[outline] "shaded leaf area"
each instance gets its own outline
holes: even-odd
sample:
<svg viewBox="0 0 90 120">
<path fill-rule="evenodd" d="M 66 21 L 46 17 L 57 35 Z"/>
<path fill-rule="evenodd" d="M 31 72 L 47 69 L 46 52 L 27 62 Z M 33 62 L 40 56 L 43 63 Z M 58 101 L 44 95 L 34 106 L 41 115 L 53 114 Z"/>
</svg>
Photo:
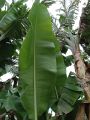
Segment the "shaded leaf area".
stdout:
<svg viewBox="0 0 90 120">
<path fill-rule="evenodd" d="M 3 70 L 4 69 L 6 64 L 8 65 L 12 64 L 13 66 L 14 62 L 12 61 L 12 57 L 15 53 L 16 47 L 17 46 L 9 42 L 8 43 L 4 41 L 3 41 L 1 42 L 0 43 L 0 50 L 1 48 L 0 55 L 0 66 Z"/>
<path fill-rule="evenodd" d="M 0 0 L 0 9 L 4 6 L 5 2 L 5 0 Z"/>
<path fill-rule="evenodd" d="M 2 75 L 8 71 L 5 70 L 5 66 L 9 65 L 13 65 L 17 64 L 18 56 L 19 49 L 20 49 L 23 37 L 25 36 L 27 31 L 30 24 L 28 20 L 28 10 L 25 4 L 24 6 L 23 3 L 25 1 L 20 0 L 22 1 L 18 1 L 14 3 L 10 3 L 12 4 L 4 10 L 1 9 L 0 12 L 0 75 Z M 2 0 L 0 1 L 1 3 L 2 1 Z M 5 6 L 5 1 L 4 4 Z"/>
<path fill-rule="evenodd" d="M 54 87 L 56 76 L 56 55 L 54 41 L 56 39 L 52 31 L 52 27 L 51 20 L 49 16 L 48 12 L 45 6 L 41 4 L 34 4 L 34 5 L 31 10 L 30 13 L 29 19 L 31 23 L 31 28 L 28 32 L 26 38 L 23 43 L 20 53 L 20 81 L 19 86 L 21 95 L 21 99 L 24 106 L 28 113 L 29 117 L 33 120 L 37 120 L 38 115 L 39 116 L 49 108 L 49 104 L 52 100 L 51 98 L 53 93 L 52 91 Z"/>
<path fill-rule="evenodd" d="M 21 102 L 18 90 L 16 89 L 18 88 L 12 88 L 11 85 L 11 81 L 9 81 L 5 83 L 1 83 L 0 81 L 0 119 L 1 117 L 5 119 L 6 117 L 7 116 L 9 120 L 13 120 L 10 118 L 14 118 L 12 119 L 15 120 L 15 116 L 19 119 L 17 120 L 22 120 L 20 119 L 25 120 L 29 120 L 27 116 L 27 114 L 22 105 Z"/>
<path fill-rule="evenodd" d="M 1 0 L 0 1 L 0 8 L 2 7 L 5 6 L 6 8 L 5 10 L 1 9 L 0 10 L 0 80 L 0 81 L 4 80 L 1 78 L 1 76 L 8 73 L 14 74 L 14 76 L 10 80 L 8 75 L 6 79 L 7 80 L 9 81 L 0 82 L 0 119 L 2 119 L 7 120 L 5 119 L 11 120 L 15 120 L 17 118 L 20 120 L 27 120 L 29 119 L 27 115 L 27 113 L 24 109 L 21 103 L 21 102 L 18 90 L 17 91 L 18 77 L 18 72 L 16 73 L 15 74 L 13 73 L 18 70 L 14 69 L 10 69 L 18 65 L 18 54 L 20 47 L 21 49 L 21 44 L 24 36 L 25 36 L 27 31 L 30 24 L 28 20 L 28 10 L 26 6 L 26 5 L 23 4 L 25 0 L 21 0 L 11 4 L 7 6 L 6 2 Z M 15 117 L 16 115 L 16 118 Z"/>
<path fill-rule="evenodd" d="M 82 101 L 77 101 L 74 106 L 74 109 L 69 113 L 65 116 L 65 120 L 69 120 L 67 119 L 71 120 L 74 120 L 76 117 L 77 112 L 79 108 L 79 106 L 81 102 Z"/>
<path fill-rule="evenodd" d="M 78 99 L 79 97 L 83 95 L 83 90 L 82 89 L 77 82 L 76 78 L 75 77 L 75 76 L 70 75 L 67 80 L 64 87 L 61 92 L 61 93 L 58 98 L 58 101 L 57 101 L 55 106 L 58 106 L 54 108 L 58 116 L 60 116 L 64 114 L 66 114 L 72 111 L 75 103 Z"/>
<path fill-rule="evenodd" d="M 70 55 L 65 57 L 64 55 L 64 60 L 65 64 L 67 67 L 72 65 L 72 64 L 74 61 L 73 55 Z"/>
<path fill-rule="evenodd" d="M 80 43 L 84 49 L 87 54 L 90 55 L 90 0 L 88 0 L 87 6 L 84 8 L 83 9 L 83 10 L 80 21 L 79 34 L 80 39 Z"/>
<path fill-rule="evenodd" d="M 64 114 L 60 116 L 56 116 L 58 117 L 53 120 L 56 120 L 58 119 L 63 120 L 75 120 L 77 111 L 78 111 L 79 105 L 81 102 L 82 101 L 77 101 L 74 105 L 74 109 L 70 112 L 68 114 Z"/>
</svg>

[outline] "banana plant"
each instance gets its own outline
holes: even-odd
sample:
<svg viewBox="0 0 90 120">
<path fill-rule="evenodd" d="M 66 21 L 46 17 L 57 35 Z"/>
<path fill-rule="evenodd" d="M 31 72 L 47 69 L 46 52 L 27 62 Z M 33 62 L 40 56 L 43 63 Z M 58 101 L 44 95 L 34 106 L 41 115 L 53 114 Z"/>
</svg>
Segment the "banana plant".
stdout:
<svg viewBox="0 0 90 120">
<path fill-rule="evenodd" d="M 56 38 L 53 32 L 52 33 L 52 28 L 51 19 L 47 10 L 45 6 L 40 3 L 36 2 L 35 2 L 29 14 L 29 20 L 31 24 L 31 27 L 28 32 L 24 41 L 23 42 L 20 52 L 19 65 L 20 72 L 20 76 L 19 89 L 22 103 L 28 114 L 30 119 L 33 120 L 38 120 L 38 119 L 44 112 L 48 111 L 49 107 L 53 106 L 55 102 L 60 101 L 60 96 L 63 96 L 61 91 L 62 91 L 65 84 L 67 80 L 64 62 L 60 50 L 58 51 L 57 49 Z M 71 101 L 69 101 L 73 103 L 71 104 L 74 104 L 79 95 L 78 96 L 76 92 L 76 97 Z M 70 108 L 68 111 L 67 109 L 65 110 L 70 112 L 73 109 Z M 67 105 L 69 106 L 68 109 L 70 106 L 70 104 Z M 64 97 L 67 96 L 66 94 Z M 65 99 L 61 100 L 64 101 L 64 100 Z M 59 103 L 62 104 L 62 102 Z"/>
</svg>

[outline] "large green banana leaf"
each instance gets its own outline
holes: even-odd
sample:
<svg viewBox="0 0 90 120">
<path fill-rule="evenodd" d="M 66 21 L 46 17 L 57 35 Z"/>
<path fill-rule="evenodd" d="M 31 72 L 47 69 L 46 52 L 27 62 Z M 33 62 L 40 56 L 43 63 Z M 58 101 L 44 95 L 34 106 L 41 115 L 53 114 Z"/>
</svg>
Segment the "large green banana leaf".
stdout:
<svg viewBox="0 0 90 120">
<path fill-rule="evenodd" d="M 20 53 L 20 80 L 19 87 L 21 95 L 21 99 L 24 107 L 27 111 L 29 115 L 29 118 L 33 120 L 37 120 L 40 115 L 49 108 L 49 104 L 51 100 L 52 96 L 52 91 L 54 87 L 56 76 L 56 71 L 57 73 L 56 66 L 56 57 L 54 41 L 55 39 L 54 35 L 52 31 L 52 27 L 51 20 L 49 16 L 48 12 L 45 6 L 41 4 L 34 4 L 34 5 L 31 10 L 30 13 L 29 19 L 31 23 L 31 27 L 28 33 L 27 34 L 26 38 L 23 43 Z"/>
</svg>

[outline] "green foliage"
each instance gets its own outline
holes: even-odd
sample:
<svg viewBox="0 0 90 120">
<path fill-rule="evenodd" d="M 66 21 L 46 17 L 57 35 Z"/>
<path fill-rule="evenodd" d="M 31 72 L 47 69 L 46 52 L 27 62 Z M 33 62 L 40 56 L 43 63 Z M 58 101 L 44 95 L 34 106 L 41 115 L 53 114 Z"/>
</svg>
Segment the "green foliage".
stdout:
<svg viewBox="0 0 90 120">
<path fill-rule="evenodd" d="M 75 15 L 78 8 L 78 6 L 79 0 L 69 0 L 68 3 L 70 5 L 67 5 L 67 1 L 65 0 L 60 0 L 60 2 L 62 6 L 60 9 L 62 12 L 62 14 L 60 14 L 60 26 L 66 28 L 72 29 L 72 27 L 75 21 Z"/>
<path fill-rule="evenodd" d="M 29 19 L 31 23 L 31 28 L 27 34 L 26 38 L 23 43 L 20 54 L 20 80 L 21 78 L 19 85 L 20 85 L 20 89 L 22 102 L 29 115 L 30 118 L 34 120 L 37 120 L 37 116 L 39 116 L 44 112 L 46 111 L 48 107 L 51 100 L 52 92 L 53 87 L 55 83 L 56 65 L 56 58 L 54 41 L 55 39 L 54 35 L 52 32 L 52 28 L 49 15 L 46 9 L 43 5 L 39 4 L 35 4 L 31 10 L 30 13 Z"/>
<path fill-rule="evenodd" d="M 7 8 L 6 3 L 4 4 L 7 9 L 3 10 L 1 8 L 0 13 L 0 76 L 5 75 L 3 74 L 9 73 L 13 74 L 12 78 L 7 78 L 7 81 L 4 82 L 0 82 L 0 116 L 1 114 L 2 118 L 0 119 L 7 119 L 11 120 L 12 118 L 10 117 L 12 112 L 12 117 L 15 117 L 19 119 L 17 120 L 28 120 L 27 113 L 24 109 L 21 103 L 20 97 L 18 91 L 14 89 L 17 89 L 18 73 L 18 72 L 15 67 L 16 65 L 17 67 L 18 59 L 18 54 L 16 50 L 20 51 L 19 50 L 21 46 L 21 42 L 26 33 L 29 26 L 29 23 L 27 18 L 28 14 L 28 10 L 26 6 L 27 5 L 23 5 L 23 1 L 21 0 L 22 1 L 18 1 L 14 3 L 11 3 Z M 0 6 L 2 1 L 3 0 L 0 0 Z M 0 81 L 3 79 L 1 78 L 0 78 Z M 8 116 L 8 118 L 5 117 Z M 15 120 L 15 118 L 12 119 Z M 4 3 L 4 0 L 3 1 Z"/>
<path fill-rule="evenodd" d="M 18 57 L 17 50 L 18 52 L 21 46 L 21 42 L 23 38 L 26 34 L 27 30 L 29 26 L 29 22 L 27 18 L 28 14 L 28 10 L 26 6 L 27 5 L 23 5 L 23 2 L 18 1 L 16 2 L 11 4 L 8 9 L 2 10 L 0 12 L 0 50 L 1 48 L 0 55 L 0 68 L 1 70 L 0 75 L 2 75 L 6 72 L 5 67 L 7 65 L 13 65 L 17 64 L 17 61 Z"/>
<path fill-rule="evenodd" d="M 83 9 L 83 10 L 80 21 L 80 25 L 79 32 L 80 42 L 85 51 L 89 56 L 90 54 L 90 33 L 89 35 L 90 29 L 90 22 L 89 24 L 90 18 L 90 1 L 88 0 L 88 3 L 86 7 L 84 8 Z"/>
<path fill-rule="evenodd" d="M 75 5 L 77 6 L 78 1 L 74 1 L 72 6 L 72 7 L 68 8 L 68 16 L 65 12 L 61 15 L 60 20 L 61 25 L 59 30 L 63 29 L 63 31 L 60 31 L 59 37 L 57 40 L 53 32 L 52 33 L 52 28 L 51 19 L 45 6 L 49 7 L 48 6 L 54 3 L 54 1 L 49 1 L 43 0 L 40 5 L 39 1 L 35 2 L 29 13 L 29 11 L 24 3 L 27 0 L 22 0 L 15 2 L 11 3 L 5 10 L 0 9 L 0 47 L 1 51 L 0 52 L 0 76 L 8 72 L 13 73 L 13 77 L 9 80 L 5 82 L 0 82 L 0 114 L 3 115 L 3 119 L 15 120 L 15 116 L 19 120 L 46 120 L 48 115 L 50 117 L 47 110 L 51 107 L 55 112 L 57 116 L 58 112 L 63 118 L 63 114 L 64 116 L 72 110 L 76 101 L 82 93 L 82 89 L 78 85 L 75 77 L 69 76 L 69 78 L 66 77 L 66 66 L 71 65 L 72 60 L 72 56 L 69 56 L 63 59 L 62 53 L 64 53 L 67 51 L 68 47 L 65 46 L 66 42 L 64 41 L 64 45 L 66 49 L 62 49 L 60 52 L 59 44 L 59 40 L 66 40 L 69 42 L 69 45 L 75 45 L 71 41 L 75 41 L 75 36 L 73 37 L 72 29 L 74 14 Z M 20 49 L 21 47 L 20 56 L 19 67 L 19 71 L 17 71 L 16 66 L 18 67 L 18 63 L 19 55 L 18 53 Z M 54 120 L 57 118 L 51 116 L 50 120 Z M 2 8 L 4 4 L 1 0 L 0 4 Z M 25 40 L 23 41 L 22 48 L 21 45 L 22 41 L 25 36 Z M 20 73 L 20 80 L 18 83 L 19 77 Z M 30 12 L 29 17 L 27 16 Z M 19 88 L 18 86 L 19 83 Z"/>
<path fill-rule="evenodd" d="M 59 24 L 60 22 L 60 27 L 58 28 L 57 26 L 57 30 L 56 35 L 59 40 L 61 43 L 62 47 L 62 51 L 63 53 L 67 51 L 67 48 L 71 50 L 72 52 L 73 53 L 74 53 L 78 45 L 78 37 L 76 33 L 76 30 L 73 30 L 73 26 L 75 22 L 76 14 L 76 13 L 78 10 L 78 5 L 80 1 L 78 0 L 69 0 L 67 5 L 67 1 L 65 0 L 60 0 L 61 6 L 59 10 L 60 12 L 59 17 L 60 15 Z"/>
<path fill-rule="evenodd" d="M 18 91 L 16 90 L 18 89 L 14 90 L 16 89 L 11 89 L 9 86 L 7 90 L 6 89 L 4 90 L 5 89 L 0 90 L 0 114 L 5 113 L 5 115 L 9 115 L 11 111 L 15 112 L 13 114 L 20 120 L 22 119 L 23 120 L 26 115 L 26 112 L 23 107 L 21 103 L 20 97 L 16 95 L 19 95 Z M 27 119 L 29 118 L 25 119 L 25 120 L 29 120 Z M 11 84 L 9 83 L 8 83 L 9 85 Z"/>
<path fill-rule="evenodd" d="M 56 57 L 54 42 L 55 38 L 52 32 L 51 24 L 49 15 L 48 14 L 46 9 L 43 5 L 39 4 L 35 4 L 31 10 L 30 13 L 29 20 L 30 18 L 31 27 L 28 33 L 27 34 L 26 38 L 23 43 L 20 54 L 20 79 L 19 88 L 21 96 L 22 102 L 29 115 L 30 118 L 33 119 L 37 120 L 38 119 L 37 117 L 42 115 L 45 111 L 47 111 L 50 105 L 51 102 L 52 106 L 57 102 L 57 110 L 59 110 L 60 114 L 63 113 L 67 114 L 69 112 L 73 109 L 73 106 L 76 101 L 80 95 L 82 90 L 80 89 L 76 83 L 73 82 L 72 83 L 70 78 L 67 79 L 65 71 L 65 68 L 63 60 L 61 53 L 57 54 L 57 60 Z M 57 73 L 56 71 L 57 68 Z M 56 63 L 57 61 L 57 65 Z M 43 88 L 43 92 L 42 90 Z"/>
<path fill-rule="evenodd" d="M 0 26 L 0 32 L 1 36 L 0 37 L 0 41 L 6 38 L 7 37 L 10 39 L 22 39 L 23 35 L 24 37 L 26 33 L 27 28 L 28 30 L 29 24 L 29 23 L 27 19 L 28 11 L 26 6 L 22 4 L 24 3 L 21 2 L 16 2 L 15 4 L 11 4 L 10 8 L 6 11 L 0 11 L 0 13 L 2 16 L 1 15 Z"/>
<path fill-rule="evenodd" d="M 65 57 L 64 55 L 64 60 L 65 64 L 67 67 L 72 65 L 72 64 L 74 60 L 73 55 L 70 55 Z"/>
<path fill-rule="evenodd" d="M 0 0 L 0 9 L 4 6 L 5 2 L 5 0 Z"/>
<path fill-rule="evenodd" d="M 76 101 L 79 97 L 82 91 L 81 86 L 80 88 L 78 84 L 77 86 L 77 83 L 76 78 L 71 76 L 72 77 L 69 77 L 62 91 L 62 93 L 59 100 L 57 110 L 58 108 L 58 113 L 62 114 L 63 113 L 67 114 L 68 113 L 73 109 L 73 106 Z"/>
<path fill-rule="evenodd" d="M 56 87 L 56 91 L 58 98 L 57 96 L 57 101 L 52 108 L 54 109 L 54 110 L 58 115 L 59 116 L 63 116 L 63 114 L 66 114 L 72 111 L 75 103 L 81 95 L 83 95 L 82 89 L 77 82 L 76 78 L 75 77 L 75 76 L 70 75 L 66 81 L 64 87 L 63 87 L 60 89 L 57 89 Z M 60 85 L 57 86 L 60 88 L 60 86 Z M 59 83 L 59 82 L 58 80 L 58 85 Z M 62 80 L 62 77 L 61 78 Z"/>
</svg>

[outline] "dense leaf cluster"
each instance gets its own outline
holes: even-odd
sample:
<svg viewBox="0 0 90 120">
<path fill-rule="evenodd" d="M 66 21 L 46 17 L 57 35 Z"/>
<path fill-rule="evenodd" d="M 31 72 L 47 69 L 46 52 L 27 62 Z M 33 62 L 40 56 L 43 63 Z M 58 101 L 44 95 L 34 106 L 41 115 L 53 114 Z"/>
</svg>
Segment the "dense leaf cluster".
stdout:
<svg viewBox="0 0 90 120">
<path fill-rule="evenodd" d="M 83 10 L 80 21 L 80 25 L 79 32 L 80 42 L 84 49 L 87 54 L 90 55 L 90 21 L 89 23 L 90 19 L 90 2 L 89 0 L 87 5 Z"/>
</svg>

